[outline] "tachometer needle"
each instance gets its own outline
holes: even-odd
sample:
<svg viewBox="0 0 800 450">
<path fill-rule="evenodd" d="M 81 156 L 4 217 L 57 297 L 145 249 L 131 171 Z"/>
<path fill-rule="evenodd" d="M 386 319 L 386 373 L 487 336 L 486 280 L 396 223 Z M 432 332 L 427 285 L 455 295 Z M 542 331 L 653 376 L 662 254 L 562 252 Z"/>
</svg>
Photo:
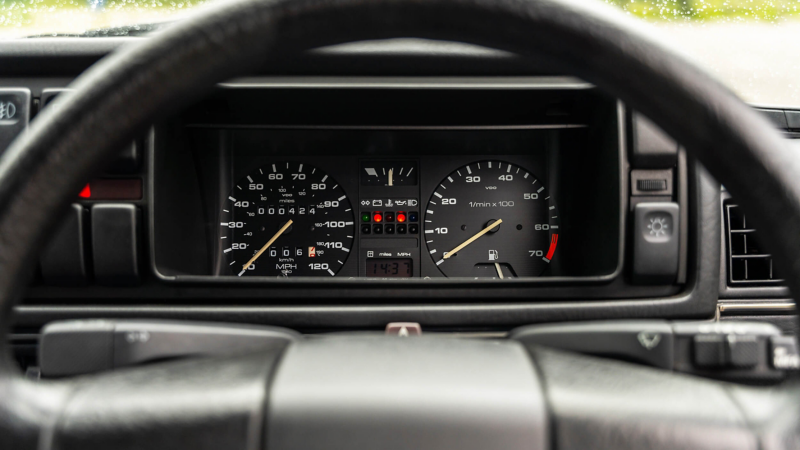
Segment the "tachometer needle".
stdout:
<svg viewBox="0 0 800 450">
<path fill-rule="evenodd" d="M 248 267 L 255 262 L 268 247 L 273 243 L 292 225 L 293 221 L 290 219 L 287 223 L 282 226 L 278 231 L 247 263 L 243 265 L 243 270 L 239 274 L 240 277 Z"/>
<path fill-rule="evenodd" d="M 391 168 L 389 169 L 388 178 L 388 186 L 393 186 L 393 168 Z"/>
<path fill-rule="evenodd" d="M 499 263 L 496 263 L 494 264 L 497 271 L 498 275 L 500 279 L 504 279 L 504 275 L 503 274 L 502 269 Z"/>
<path fill-rule="evenodd" d="M 470 238 L 447 253 L 443 257 L 443 259 L 447 259 L 459 251 L 496 227 L 502 223 L 502 219 L 499 219 L 474 235 Z"/>
</svg>

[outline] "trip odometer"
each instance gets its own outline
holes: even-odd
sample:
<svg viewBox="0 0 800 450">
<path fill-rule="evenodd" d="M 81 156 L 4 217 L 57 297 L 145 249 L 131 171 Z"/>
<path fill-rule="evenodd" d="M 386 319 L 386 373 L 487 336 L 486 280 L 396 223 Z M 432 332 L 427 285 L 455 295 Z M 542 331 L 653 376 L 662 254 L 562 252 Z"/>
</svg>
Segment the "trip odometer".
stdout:
<svg viewBox="0 0 800 450">
<path fill-rule="evenodd" d="M 350 203 L 342 188 L 322 170 L 307 164 L 292 162 L 276 162 L 264 166 L 238 181 L 222 206 L 220 226 L 225 228 L 220 237 L 220 246 L 223 257 L 232 274 L 241 276 L 335 276 L 348 258 L 354 238 L 354 214 Z"/>
<path fill-rule="evenodd" d="M 424 235 L 429 253 L 442 273 L 449 277 L 491 277 L 502 278 L 539 276 L 548 268 L 557 248 L 559 228 L 558 211 L 545 186 L 532 173 L 516 165 L 502 161 L 480 161 L 463 166 L 450 174 L 436 187 L 427 206 L 424 218 Z"/>
</svg>

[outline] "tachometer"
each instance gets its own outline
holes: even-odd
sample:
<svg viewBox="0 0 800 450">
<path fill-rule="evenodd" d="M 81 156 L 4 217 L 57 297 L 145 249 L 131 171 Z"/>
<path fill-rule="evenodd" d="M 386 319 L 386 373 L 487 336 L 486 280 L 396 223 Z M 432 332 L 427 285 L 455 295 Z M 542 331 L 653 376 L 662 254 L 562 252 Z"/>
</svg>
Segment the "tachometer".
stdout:
<svg viewBox="0 0 800 450">
<path fill-rule="evenodd" d="M 558 242 L 559 222 L 558 211 L 545 186 L 532 173 L 516 165 L 502 161 L 480 161 L 459 168 L 444 179 L 436 188 L 427 206 L 424 218 L 424 235 L 429 253 L 442 273 L 449 277 L 520 277 L 541 275 L 554 257 Z"/>
<path fill-rule="evenodd" d="M 222 207 L 220 226 L 225 228 L 221 235 L 221 250 L 232 274 L 242 276 L 334 276 L 344 264 L 350 252 L 355 234 L 354 215 L 351 204 L 342 188 L 322 170 L 307 164 L 292 162 L 275 162 L 262 167 L 238 181 Z"/>
</svg>

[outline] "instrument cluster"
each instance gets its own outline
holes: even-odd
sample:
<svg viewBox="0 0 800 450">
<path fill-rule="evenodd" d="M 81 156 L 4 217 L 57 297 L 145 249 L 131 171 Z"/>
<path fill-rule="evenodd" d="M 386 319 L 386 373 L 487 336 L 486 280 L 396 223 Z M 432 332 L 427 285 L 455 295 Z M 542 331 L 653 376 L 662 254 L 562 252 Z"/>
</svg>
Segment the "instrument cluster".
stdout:
<svg viewBox="0 0 800 450">
<path fill-rule="evenodd" d="M 449 169 L 449 173 L 435 184 L 432 192 L 420 192 L 419 160 L 372 159 L 360 161 L 358 191 L 348 193 L 339 182 L 321 167 L 298 161 L 271 161 L 248 173 L 234 184 L 220 211 L 220 243 L 224 265 L 229 267 L 229 275 L 294 277 L 301 276 L 337 276 L 350 258 L 356 258 L 360 275 L 366 277 L 421 277 L 421 259 L 426 258 L 436 266 L 425 276 L 509 278 L 541 276 L 557 256 L 560 221 L 556 199 L 551 195 L 546 182 L 536 171 L 502 159 L 483 159 Z"/>
<path fill-rule="evenodd" d="M 281 283 L 288 286 L 383 282 L 429 285 L 457 280 L 452 286 L 465 286 L 474 281 L 513 285 L 603 283 L 618 279 L 624 261 L 625 187 L 622 177 L 625 161 L 617 102 L 590 90 L 470 91 L 444 90 L 422 91 L 282 90 L 241 88 L 223 89 L 154 131 L 150 224 L 153 272 L 163 281 L 222 284 Z"/>
</svg>

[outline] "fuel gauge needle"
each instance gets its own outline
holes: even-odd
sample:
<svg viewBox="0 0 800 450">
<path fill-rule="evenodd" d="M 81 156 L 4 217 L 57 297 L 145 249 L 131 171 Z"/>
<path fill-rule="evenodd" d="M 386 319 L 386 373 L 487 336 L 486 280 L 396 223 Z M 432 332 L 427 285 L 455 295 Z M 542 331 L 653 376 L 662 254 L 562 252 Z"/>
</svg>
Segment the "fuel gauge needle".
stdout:
<svg viewBox="0 0 800 450">
<path fill-rule="evenodd" d="M 388 178 L 388 186 L 393 186 L 393 168 L 391 168 L 389 169 Z"/>
<path fill-rule="evenodd" d="M 237 276 L 242 276 L 249 266 L 254 263 L 269 246 L 273 243 L 292 225 L 293 221 L 290 219 L 287 223 L 282 226 L 278 231 L 247 263 L 243 265 L 243 270 Z"/>
<path fill-rule="evenodd" d="M 495 222 L 489 225 L 455 248 L 443 256 L 443 259 L 448 259 L 452 255 L 453 255 L 470 244 L 502 223 L 502 219 L 500 219 Z"/>
</svg>

